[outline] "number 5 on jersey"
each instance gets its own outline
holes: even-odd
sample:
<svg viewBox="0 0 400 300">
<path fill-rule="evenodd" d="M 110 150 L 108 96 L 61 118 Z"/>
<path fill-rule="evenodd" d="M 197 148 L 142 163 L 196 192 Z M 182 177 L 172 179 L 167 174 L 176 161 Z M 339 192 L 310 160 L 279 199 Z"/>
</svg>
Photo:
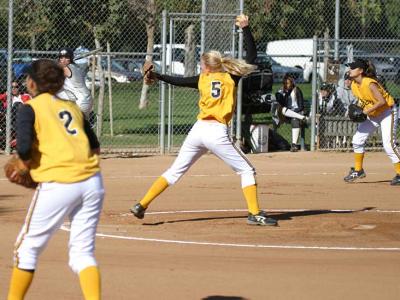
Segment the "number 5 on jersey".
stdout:
<svg viewBox="0 0 400 300">
<path fill-rule="evenodd" d="M 221 96 L 221 82 L 219 81 L 211 81 L 211 97 L 215 99 L 219 99 Z"/>
</svg>

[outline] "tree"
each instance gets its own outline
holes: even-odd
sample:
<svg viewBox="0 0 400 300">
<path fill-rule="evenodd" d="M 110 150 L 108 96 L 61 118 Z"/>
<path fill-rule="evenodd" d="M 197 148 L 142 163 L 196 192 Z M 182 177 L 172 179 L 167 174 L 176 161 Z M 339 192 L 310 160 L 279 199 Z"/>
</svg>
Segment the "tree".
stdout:
<svg viewBox="0 0 400 300">
<path fill-rule="evenodd" d="M 145 26 L 147 35 L 146 56 L 146 60 L 152 61 L 153 53 L 154 41 L 156 37 L 156 33 L 155 29 L 159 27 L 161 16 L 161 11 L 165 9 L 174 12 L 192 12 L 200 9 L 201 5 L 198 1 L 165 0 L 164 0 L 128 0 L 129 9 L 137 20 Z M 139 109 L 146 108 L 149 102 L 147 98 L 148 94 L 148 86 L 143 83 L 141 95 L 139 102 Z"/>
<path fill-rule="evenodd" d="M 89 32 L 92 34 L 96 48 L 101 48 L 105 43 L 114 36 L 120 34 L 119 19 L 124 15 L 125 7 L 123 2 L 116 0 L 86 0 L 87 10 L 82 12 L 79 16 Z M 100 83 L 97 112 L 98 117 L 97 128 L 97 134 L 100 136 L 102 132 L 102 123 L 104 108 L 104 98 L 105 82 L 101 56 L 97 63 L 97 72 L 99 75 Z M 96 77 L 94 73 L 92 77 Z"/>
<path fill-rule="evenodd" d="M 146 60 L 151 62 L 153 59 L 154 37 L 155 28 L 157 16 L 157 6 L 155 0 L 128 0 L 130 9 L 133 11 L 137 19 L 144 23 L 146 29 L 147 37 L 146 56 Z M 139 101 L 139 110 L 147 107 L 149 102 L 147 98 L 149 86 L 143 82 L 141 94 Z"/>
<path fill-rule="evenodd" d="M 52 24 L 50 18 L 47 16 L 50 15 L 50 6 L 48 5 L 48 1 L 28 0 L 20 0 L 15 2 L 17 16 L 18 17 L 14 18 L 15 22 L 15 33 L 16 35 L 24 38 L 28 38 L 30 42 L 30 46 L 31 50 L 36 50 L 36 45 L 37 37 L 43 33 L 48 31 Z"/>
</svg>

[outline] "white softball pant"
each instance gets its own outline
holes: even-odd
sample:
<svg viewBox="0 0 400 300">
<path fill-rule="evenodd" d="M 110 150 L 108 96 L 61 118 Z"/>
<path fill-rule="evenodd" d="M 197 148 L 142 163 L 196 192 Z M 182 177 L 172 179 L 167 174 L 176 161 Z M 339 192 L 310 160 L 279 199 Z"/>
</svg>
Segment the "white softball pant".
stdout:
<svg viewBox="0 0 400 300">
<path fill-rule="evenodd" d="M 32 200 L 25 222 L 15 244 L 14 257 L 15 266 L 21 269 L 33 270 L 36 268 L 38 257 L 44 249 L 53 234 L 60 228 L 63 223 L 65 218 L 69 217 L 71 224 L 69 246 L 69 264 L 72 270 L 77 273 L 88 267 L 97 265 L 94 255 L 95 243 L 95 235 L 104 196 L 104 191 L 101 173 L 98 173 L 84 181 L 66 184 L 52 182 L 40 184 L 37 189 Z"/>
<path fill-rule="evenodd" d="M 397 108 L 395 105 L 393 108 L 385 111 L 376 117 L 370 117 L 359 125 L 357 131 L 353 137 L 352 141 L 355 154 L 356 153 L 365 153 L 365 144 L 370 134 L 372 133 L 380 126 L 381 130 L 382 140 L 383 146 L 389 158 L 391 159 L 392 163 L 398 163 L 400 160 L 400 150 L 396 143 L 397 125 L 398 121 L 397 112 Z"/>
<path fill-rule="evenodd" d="M 227 125 L 214 121 L 208 121 L 198 120 L 191 129 L 182 146 L 176 159 L 170 168 L 162 175 L 167 181 L 171 185 L 177 182 L 199 158 L 209 150 L 226 163 L 238 174 L 241 176 L 241 182 L 242 188 L 255 184 L 255 171 L 253 167 L 239 148 L 234 145 L 229 137 Z"/>
<path fill-rule="evenodd" d="M 81 110 L 85 115 L 88 119 L 91 111 L 92 111 L 93 107 L 93 102 L 91 97 L 86 97 L 84 98 L 78 98 L 78 100 L 76 102 L 78 106 L 79 106 Z"/>
</svg>

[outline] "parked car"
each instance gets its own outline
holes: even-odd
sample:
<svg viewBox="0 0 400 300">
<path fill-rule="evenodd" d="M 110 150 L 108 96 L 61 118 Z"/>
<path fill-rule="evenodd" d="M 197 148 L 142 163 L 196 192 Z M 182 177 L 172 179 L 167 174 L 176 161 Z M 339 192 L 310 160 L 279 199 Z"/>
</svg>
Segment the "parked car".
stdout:
<svg viewBox="0 0 400 300">
<path fill-rule="evenodd" d="M 143 58 L 115 58 L 114 60 L 120 64 L 126 69 L 131 72 L 134 76 L 136 80 L 141 80 L 142 78 L 142 70 L 145 59 Z M 161 72 L 161 68 L 159 64 L 158 63 L 153 61 L 153 63 L 155 67 L 155 71 L 159 73 Z"/>
<path fill-rule="evenodd" d="M 31 64 L 32 60 L 31 56 L 27 54 L 16 54 L 13 56 L 12 67 L 13 72 L 12 76 L 14 80 L 20 81 L 24 78 L 27 67 Z M 0 90 L 3 91 L 6 89 L 7 77 L 7 61 L 8 57 L 7 50 L 3 49 L 0 49 Z"/>
<path fill-rule="evenodd" d="M 375 66 L 377 75 L 384 80 L 396 80 L 397 76 L 399 70 L 395 66 L 388 57 L 383 57 L 382 54 L 376 53 L 370 53 L 363 50 L 359 50 L 353 49 L 353 58 L 360 58 L 370 60 Z M 318 51 L 317 69 L 318 75 L 320 81 L 323 81 L 325 69 L 324 58 L 324 51 Z M 339 54 L 339 76 L 342 77 L 347 69 L 346 65 L 347 61 L 347 55 L 346 51 L 342 50 Z M 313 59 L 311 57 L 304 67 L 304 81 L 310 82 L 312 78 Z M 334 57 L 332 49 L 329 58 L 332 59 Z"/>
<path fill-rule="evenodd" d="M 395 66 L 396 65 L 392 63 L 389 58 L 385 57 L 380 57 L 376 54 L 372 54 L 370 58 L 369 58 L 374 65 L 375 66 L 377 75 L 380 76 L 383 80 L 388 81 L 396 81 L 396 80 L 398 76 L 399 68 Z"/>
<path fill-rule="evenodd" d="M 257 55 L 255 62 L 256 65 L 265 65 L 269 64 L 271 68 L 273 76 L 273 81 L 276 83 L 282 83 L 283 79 L 283 77 L 287 74 L 291 75 L 295 80 L 298 84 L 299 83 L 303 82 L 303 70 L 299 68 L 294 67 L 290 67 L 284 66 L 280 64 L 275 60 L 269 56 L 262 52 L 258 52 Z"/>
<path fill-rule="evenodd" d="M 313 56 L 313 39 L 289 39 L 287 40 L 279 40 L 268 42 L 266 49 L 266 54 L 271 57 L 279 64 L 283 66 L 300 68 L 304 68 L 304 65 L 308 62 L 309 58 Z"/>
<path fill-rule="evenodd" d="M 129 71 L 125 68 L 119 62 L 112 58 L 111 63 L 111 79 L 113 82 L 124 83 L 128 83 L 132 81 L 138 80 L 134 73 L 133 73 Z M 105 77 L 106 81 L 108 77 L 107 73 L 108 69 L 107 58 L 103 58 L 105 59 L 102 59 L 102 66 Z M 95 78 L 97 81 L 100 77 L 97 68 L 96 67 Z M 92 76 L 92 72 L 90 67 L 87 75 L 91 80 Z"/>
<path fill-rule="evenodd" d="M 166 44 L 166 60 L 167 72 L 171 72 L 172 76 L 173 75 L 185 76 L 185 66 L 184 64 L 186 53 L 184 44 Z M 194 58 L 196 62 L 196 68 L 195 72 L 198 74 L 200 71 L 200 55 L 201 47 L 196 45 L 194 53 Z M 157 64 L 161 65 L 161 53 L 162 45 L 156 44 L 154 47 L 154 53 L 158 54 L 154 60 Z"/>
</svg>

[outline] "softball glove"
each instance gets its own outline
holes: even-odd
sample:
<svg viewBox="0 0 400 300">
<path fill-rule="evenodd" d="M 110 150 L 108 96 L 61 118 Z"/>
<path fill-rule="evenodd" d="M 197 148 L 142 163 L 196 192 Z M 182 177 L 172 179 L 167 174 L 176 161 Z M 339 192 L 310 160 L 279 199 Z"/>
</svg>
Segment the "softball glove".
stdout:
<svg viewBox="0 0 400 300">
<path fill-rule="evenodd" d="M 364 113 L 362 108 L 355 104 L 350 104 L 348 114 L 351 121 L 355 122 L 360 123 L 364 122 L 367 118 L 367 115 Z"/>
<path fill-rule="evenodd" d="M 36 188 L 37 184 L 32 178 L 30 174 L 30 170 L 28 166 L 18 157 L 19 156 L 15 154 L 5 163 L 4 168 L 5 176 L 7 177 L 9 181 L 28 188 Z"/>
</svg>

